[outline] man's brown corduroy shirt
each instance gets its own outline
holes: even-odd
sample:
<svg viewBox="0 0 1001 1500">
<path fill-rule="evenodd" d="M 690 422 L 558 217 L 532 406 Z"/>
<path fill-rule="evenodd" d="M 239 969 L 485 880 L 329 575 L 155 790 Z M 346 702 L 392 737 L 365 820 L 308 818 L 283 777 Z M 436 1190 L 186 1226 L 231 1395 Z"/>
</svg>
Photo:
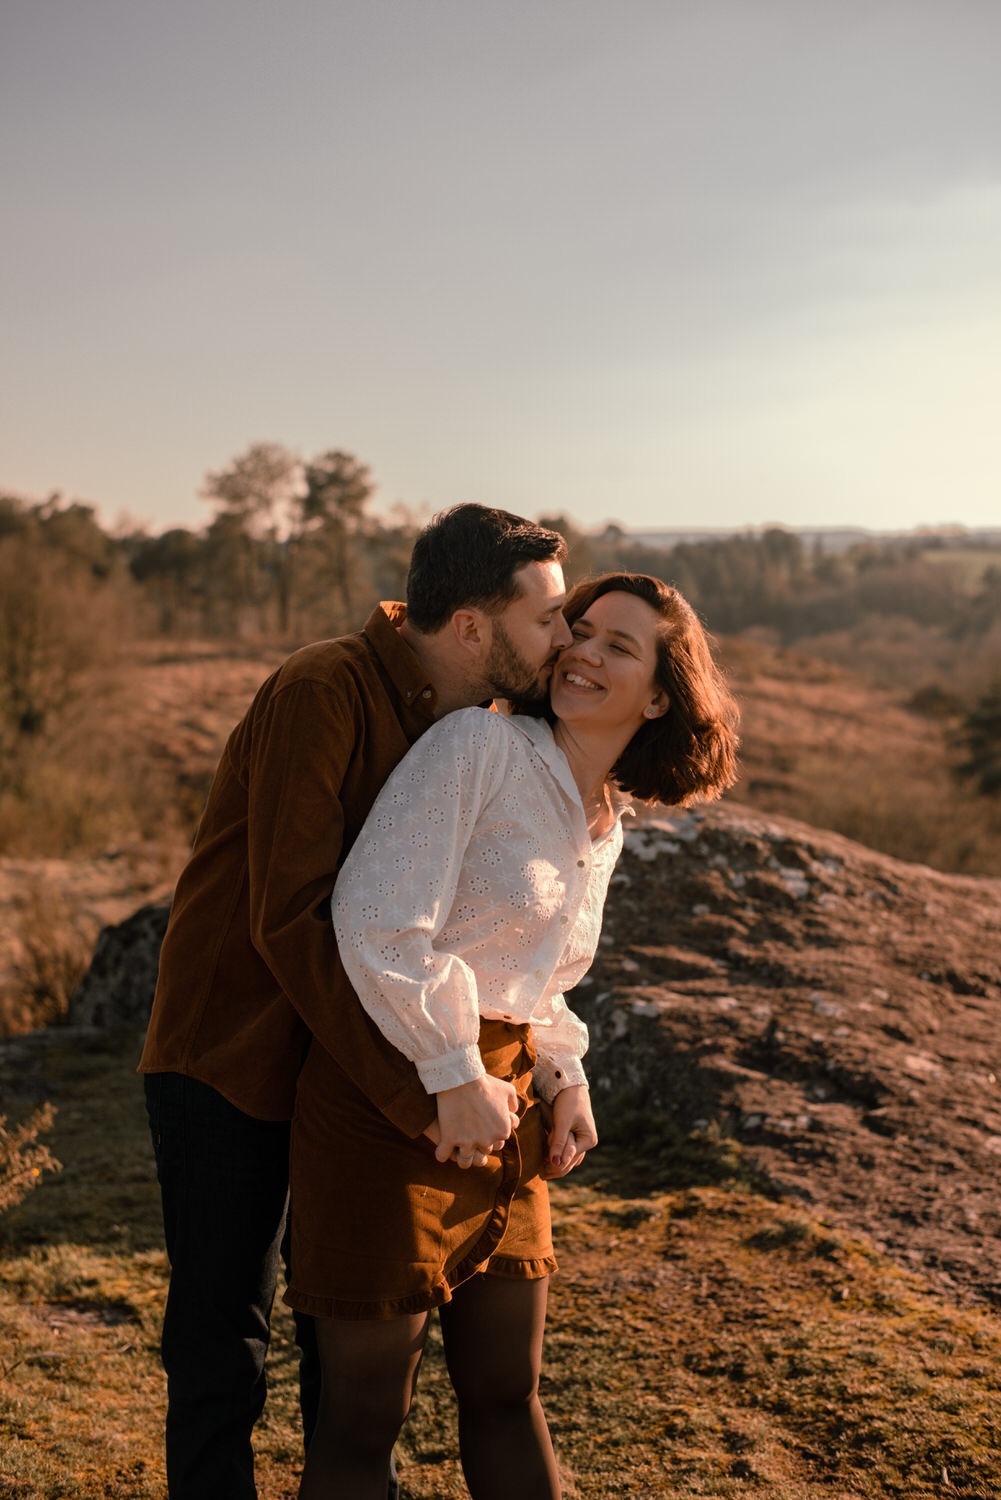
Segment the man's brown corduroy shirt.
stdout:
<svg viewBox="0 0 1001 1500">
<path fill-rule="evenodd" d="M 295 653 L 265 682 L 226 744 L 188 860 L 176 888 L 140 1072 L 180 1072 L 212 1086 L 240 1109 L 265 1121 L 291 1118 L 296 1082 L 311 1036 L 316 1038 L 400 1130 L 416 1137 L 434 1117 L 435 1107 L 411 1064 L 385 1040 L 363 1010 L 339 963 L 328 903 L 339 866 L 354 841 L 382 784 L 410 746 L 434 720 L 436 696 L 423 668 L 395 628 L 406 615 L 402 605 L 382 604 L 359 633 L 309 646 Z"/>
</svg>

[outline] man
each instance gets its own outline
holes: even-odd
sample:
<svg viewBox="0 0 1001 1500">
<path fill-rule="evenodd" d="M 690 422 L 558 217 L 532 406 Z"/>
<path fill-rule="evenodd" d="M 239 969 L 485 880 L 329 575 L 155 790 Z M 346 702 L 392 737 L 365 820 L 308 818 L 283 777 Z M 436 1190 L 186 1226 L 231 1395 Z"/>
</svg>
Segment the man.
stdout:
<svg viewBox="0 0 1001 1500">
<path fill-rule="evenodd" d="M 416 539 L 407 586 L 407 606 L 380 605 L 360 633 L 311 645 L 294 654 L 264 683 L 224 750 L 188 862 L 176 890 L 142 1062 L 172 1272 L 161 1347 L 168 1381 L 167 1465 L 170 1500 L 251 1500 L 255 1495 L 251 1435 L 266 1399 L 265 1361 L 287 1203 L 289 1129 L 297 1076 L 311 1039 L 328 1049 L 393 1123 L 411 1136 L 435 1131 L 435 1107 L 410 1064 L 386 1042 L 359 1006 L 329 1003 L 338 959 L 328 905 L 336 874 L 386 777 L 421 733 L 443 714 L 492 699 L 544 696 L 554 657 L 571 638 L 562 616 L 564 541 L 559 535 L 502 511 L 466 504 L 435 517 Z M 311 1432 L 317 1395 L 308 1328 L 297 1319 L 304 1429 Z"/>
</svg>

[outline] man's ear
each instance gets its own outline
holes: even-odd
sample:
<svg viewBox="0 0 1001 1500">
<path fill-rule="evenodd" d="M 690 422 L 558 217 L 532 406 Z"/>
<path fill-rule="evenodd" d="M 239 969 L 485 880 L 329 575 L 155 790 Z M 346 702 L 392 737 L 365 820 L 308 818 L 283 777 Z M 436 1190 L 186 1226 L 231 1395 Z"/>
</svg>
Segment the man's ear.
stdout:
<svg viewBox="0 0 1001 1500">
<path fill-rule="evenodd" d="M 448 626 L 458 646 L 472 657 L 479 658 L 489 649 L 490 634 L 485 613 L 472 607 L 454 611 Z"/>
</svg>

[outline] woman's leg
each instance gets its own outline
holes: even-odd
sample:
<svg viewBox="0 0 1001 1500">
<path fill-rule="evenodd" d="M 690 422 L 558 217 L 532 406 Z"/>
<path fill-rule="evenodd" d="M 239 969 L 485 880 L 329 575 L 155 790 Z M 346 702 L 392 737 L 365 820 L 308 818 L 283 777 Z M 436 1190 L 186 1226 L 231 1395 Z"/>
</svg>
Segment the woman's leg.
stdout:
<svg viewBox="0 0 1001 1500">
<path fill-rule="evenodd" d="M 304 1500 L 386 1500 L 392 1448 L 412 1403 L 417 1373 L 427 1333 L 429 1315 L 425 1313 L 383 1321 L 316 1318 L 316 1331 L 322 1378 L 318 1420 L 307 1453 L 299 1495 Z"/>
<path fill-rule="evenodd" d="M 559 1500 L 561 1492 L 558 1470 L 538 1392 L 549 1278 L 530 1281 L 480 1275 L 463 1284 L 439 1313 L 449 1373 L 458 1399 L 461 1461 L 472 1500 Z"/>
</svg>

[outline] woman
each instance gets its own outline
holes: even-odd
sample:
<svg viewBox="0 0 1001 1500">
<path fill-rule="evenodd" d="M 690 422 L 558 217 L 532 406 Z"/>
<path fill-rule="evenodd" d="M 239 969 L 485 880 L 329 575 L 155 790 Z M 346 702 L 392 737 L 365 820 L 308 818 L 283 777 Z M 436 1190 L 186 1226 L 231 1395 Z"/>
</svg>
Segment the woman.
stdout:
<svg viewBox="0 0 1001 1500">
<path fill-rule="evenodd" d="M 307 1458 L 300 1496 L 384 1500 L 391 1450 L 410 1405 L 432 1308 L 438 1307 L 446 1356 L 458 1401 L 461 1458 L 473 1500 L 552 1500 L 560 1495 L 558 1471 L 537 1391 L 549 1274 L 554 1270 L 546 1179 L 570 1172 L 597 1141 L 581 1060 L 588 1034 L 562 998 L 593 961 L 607 886 L 622 844 L 621 817 L 631 797 L 677 805 L 718 796 L 734 779 L 737 716 L 696 615 L 675 590 L 643 574 L 608 574 L 576 586 L 563 609 L 573 637 L 552 671 L 549 717 L 503 716 L 475 708 L 450 714 L 424 735 L 386 784 L 338 880 L 332 905 L 338 946 L 348 976 L 374 1022 L 413 1062 L 439 1109 L 435 1139 L 408 1140 L 366 1100 L 321 1048 L 313 1048 L 301 1076 L 293 1128 L 293 1274 L 286 1301 L 315 1316 L 325 1384 L 320 1421 Z M 538 1096 L 552 1104 L 548 1126 Z"/>
</svg>

